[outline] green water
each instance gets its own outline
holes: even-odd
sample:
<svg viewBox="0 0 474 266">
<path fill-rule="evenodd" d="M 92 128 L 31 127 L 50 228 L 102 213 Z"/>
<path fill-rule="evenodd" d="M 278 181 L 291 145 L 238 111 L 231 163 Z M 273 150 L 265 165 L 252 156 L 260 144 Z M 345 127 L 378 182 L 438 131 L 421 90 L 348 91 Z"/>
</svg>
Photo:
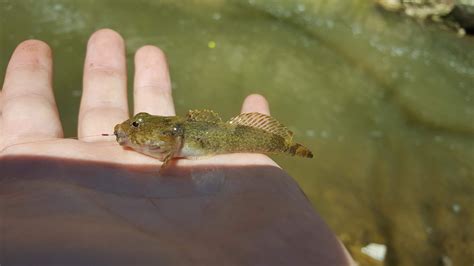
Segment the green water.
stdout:
<svg viewBox="0 0 474 266">
<path fill-rule="evenodd" d="M 133 71 L 132 59 L 135 50 L 146 43 L 160 46 L 167 54 L 171 72 L 177 111 L 183 113 L 192 108 L 209 108 L 228 118 L 239 112 L 242 100 L 248 94 L 256 92 L 265 95 L 269 101 L 273 115 L 291 128 L 299 141 L 314 149 L 317 158 L 309 160 L 280 157 L 274 158 L 297 180 L 320 213 L 359 261 L 366 261 L 358 250 L 371 241 L 388 245 L 386 265 L 436 265 L 443 257 L 449 257 L 455 265 L 471 265 L 474 261 L 474 233 L 473 229 L 474 205 L 474 37 L 462 38 L 436 24 L 419 22 L 378 10 L 370 0 L 258 1 L 231 1 L 217 0 L 195 1 L 134 1 L 0 0 L 0 69 L 3 74 L 15 45 L 28 38 L 37 38 L 48 42 L 54 50 L 55 74 L 54 80 L 55 92 L 66 134 L 74 137 L 81 91 L 82 67 L 87 39 L 92 32 L 103 27 L 115 29 L 126 39 L 130 75 Z M 215 48 L 209 48 L 209 42 L 215 42 Z"/>
</svg>

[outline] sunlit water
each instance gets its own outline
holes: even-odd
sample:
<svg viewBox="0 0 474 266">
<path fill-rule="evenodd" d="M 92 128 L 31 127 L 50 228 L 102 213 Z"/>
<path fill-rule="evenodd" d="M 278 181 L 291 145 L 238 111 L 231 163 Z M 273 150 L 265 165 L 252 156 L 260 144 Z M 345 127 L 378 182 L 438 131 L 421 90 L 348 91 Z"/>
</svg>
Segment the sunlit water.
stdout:
<svg viewBox="0 0 474 266">
<path fill-rule="evenodd" d="M 277 157 L 277 161 L 295 177 L 319 212 L 360 262 L 370 264 L 370 260 L 360 253 L 360 248 L 369 243 L 380 243 L 388 246 L 386 265 L 434 265 L 447 257 L 456 265 L 471 265 L 474 261 L 474 234 L 473 230 L 474 200 L 474 37 L 462 38 L 436 24 L 419 22 L 379 10 L 369 1 L 356 0 L 322 1 L 229 1 L 217 0 L 176 2 L 147 0 L 133 1 L 2 0 L 0 8 L 0 67 L 3 74 L 12 51 L 19 42 L 28 38 L 39 38 L 49 43 L 54 50 L 55 70 L 54 86 L 66 135 L 74 136 L 81 91 L 82 67 L 87 39 L 92 32 L 105 26 L 119 31 L 126 40 L 130 74 L 133 73 L 132 57 L 135 50 L 145 44 L 157 45 L 167 53 L 172 77 L 175 100 L 179 114 L 194 108 L 211 108 L 227 118 L 238 113 L 244 96 L 256 92 L 265 95 L 271 104 L 272 114 L 295 131 L 296 139 L 312 148 L 317 156 L 311 160 Z"/>
</svg>

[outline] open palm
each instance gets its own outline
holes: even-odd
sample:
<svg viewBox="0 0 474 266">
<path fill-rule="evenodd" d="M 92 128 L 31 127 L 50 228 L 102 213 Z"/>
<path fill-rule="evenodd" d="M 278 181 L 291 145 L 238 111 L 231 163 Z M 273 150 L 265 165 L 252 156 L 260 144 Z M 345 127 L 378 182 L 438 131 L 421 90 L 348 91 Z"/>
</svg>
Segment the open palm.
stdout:
<svg viewBox="0 0 474 266">
<path fill-rule="evenodd" d="M 79 115 L 78 140 L 64 139 L 51 84 L 52 74 L 51 51 L 45 43 L 33 40 L 23 42 L 17 47 L 9 63 L 0 99 L 0 199 L 6 208 L 0 209 L 2 217 L 0 243 L 6 243 L 0 256 L 0 263 L 23 264 L 83 264 L 140 263 L 224 265 L 263 264 L 289 264 L 298 265 L 318 263 L 336 265 L 348 264 L 349 260 L 344 250 L 331 232 L 313 209 L 295 182 L 269 157 L 259 154 L 237 154 L 221 155 L 201 160 L 180 160 L 162 175 L 158 175 L 160 161 L 121 147 L 110 137 L 99 136 L 103 133 L 110 133 L 116 124 L 128 119 L 124 42 L 118 34 L 111 30 L 100 30 L 92 35 L 88 44 L 84 70 L 83 93 Z M 145 46 L 138 50 L 135 57 L 134 113 L 145 112 L 157 115 L 175 115 L 168 70 L 164 55 L 157 47 Z M 269 113 L 267 102 L 261 95 L 250 95 L 244 102 L 241 112 L 254 112 Z"/>
<path fill-rule="evenodd" d="M 2 95 L 1 137 L 0 148 L 3 154 L 16 154 L 23 153 L 75 159 L 81 159 L 130 164 L 154 164 L 158 169 L 161 162 L 121 148 L 117 145 L 104 145 L 104 142 L 113 142 L 113 138 L 102 137 L 101 133 L 111 133 L 115 125 L 129 118 L 126 82 L 126 66 L 123 41 L 117 33 L 109 30 L 102 30 L 93 35 L 89 41 L 84 70 L 84 87 L 80 110 L 78 130 L 78 141 L 62 139 L 63 134 L 52 90 L 52 70 L 51 51 L 47 45 L 39 41 L 26 41 L 16 49 L 8 68 Z M 175 115 L 168 69 L 163 52 L 154 46 L 145 46 L 136 53 L 136 68 L 134 90 L 134 113 L 145 112 L 157 115 Z M 223 156 L 214 157 L 210 162 L 229 164 L 239 163 L 277 165 L 270 158 L 260 155 L 234 155 L 231 160 Z M 254 112 L 269 113 L 267 102 L 260 95 L 251 95 L 244 103 L 242 112 Z M 183 162 L 187 165 L 209 163 L 204 160 Z"/>
</svg>

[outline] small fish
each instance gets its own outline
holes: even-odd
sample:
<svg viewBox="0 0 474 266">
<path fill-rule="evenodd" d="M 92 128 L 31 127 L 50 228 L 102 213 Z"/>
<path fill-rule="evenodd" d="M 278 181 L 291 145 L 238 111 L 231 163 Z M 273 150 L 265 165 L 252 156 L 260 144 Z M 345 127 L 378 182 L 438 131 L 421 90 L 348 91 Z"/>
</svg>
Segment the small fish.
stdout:
<svg viewBox="0 0 474 266">
<path fill-rule="evenodd" d="M 188 158 L 192 159 L 220 154 L 244 152 L 273 154 L 282 153 L 304 157 L 312 158 L 313 154 L 310 150 L 302 145 L 292 141 L 293 133 L 279 122 L 270 116 L 259 113 L 243 113 L 224 123 L 216 112 L 208 110 L 191 110 L 185 117 L 175 116 L 156 116 L 145 113 L 139 113 L 122 123 L 115 126 L 114 133 L 119 144 L 133 149 L 141 153 L 157 158 L 163 162 L 162 167 L 166 166 L 172 158 Z"/>
</svg>

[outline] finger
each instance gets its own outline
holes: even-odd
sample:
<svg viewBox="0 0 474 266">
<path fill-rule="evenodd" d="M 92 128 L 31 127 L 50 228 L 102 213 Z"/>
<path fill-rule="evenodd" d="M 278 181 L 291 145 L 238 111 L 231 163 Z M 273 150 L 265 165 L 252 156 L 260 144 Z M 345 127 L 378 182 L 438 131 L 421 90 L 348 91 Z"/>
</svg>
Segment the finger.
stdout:
<svg viewBox="0 0 474 266">
<path fill-rule="evenodd" d="M 63 133 L 52 89 L 52 54 L 48 45 L 42 41 L 34 40 L 28 40 L 18 45 L 13 54 L 8 65 L 2 92 L 1 106 L 2 120 L 2 130 L 4 141 L 11 143 L 16 143 L 21 142 L 23 138 L 61 137 Z"/>
<path fill-rule="evenodd" d="M 171 116 L 175 115 L 175 110 L 172 97 L 170 77 L 164 53 L 159 48 L 152 46 L 144 46 L 137 51 L 135 57 L 135 69 L 134 92 L 134 113 L 145 112 L 156 115 Z"/>
<path fill-rule="evenodd" d="M 252 94 L 248 96 L 247 96 L 245 100 L 244 101 L 241 112 L 242 113 L 258 112 L 263 114 L 270 115 L 270 113 L 269 106 L 267 101 L 262 95 L 256 94 Z"/>
<path fill-rule="evenodd" d="M 125 48 L 123 38 L 117 33 L 109 29 L 104 29 L 96 32 L 91 36 L 88 43 L 84 69 L 83 92 L 80 106 L 78 132 L 78 137 L 83 140 L 87 136 L 93 136 L 111 132 L 116 124 L 128 119 L 128 110 L 126 84 L 126 71 Z M 94 140 L 93 138 L 87 138 L 88 142 Z"/>
<path fill-rule="evenodd" d="M 0 90 L 0 143 L 2 143 L 3 134 L 1 133 L 3 133 L 2 130 L 2 108 L 3 104 L 2 99 L 2 90 Z"/>
</svg>

